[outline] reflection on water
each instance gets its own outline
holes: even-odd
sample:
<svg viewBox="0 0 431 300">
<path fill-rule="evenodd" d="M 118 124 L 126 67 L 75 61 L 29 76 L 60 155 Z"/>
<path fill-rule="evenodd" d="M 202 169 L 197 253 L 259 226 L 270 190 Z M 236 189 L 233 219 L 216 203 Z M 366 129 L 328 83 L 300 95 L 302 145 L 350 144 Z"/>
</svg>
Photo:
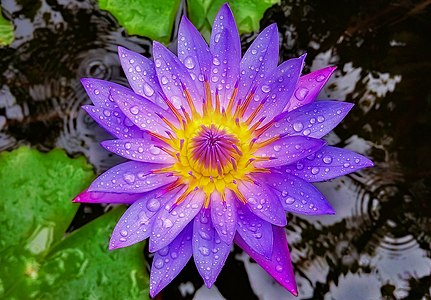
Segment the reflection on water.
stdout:
<svg viewBox="0 0 431 300">
<path fill-rule="evenodd" d="M 431 1 L 337 1 L 285 0 L 267 12 L 261 23 L 262 27 L 276 21 L 283 41 L 280 53 L 282 60 L 308 52 L 305 73 L 330 64 L 338 65 L 338 69 L 319 98 L 344 100 L 357 104 L 350 114 L 337 129 L 326 137 L 329 143 L 356 151 L 372 158 L 376 164 L 375 168 L 318 185 L 337 211 L 336 216 L 308 217 L 289 215 L 288 235 L 300 293 L 299 299 L 429 299 L 431 276 L 431 204 L 430 199 L 431 141 L 427 137 L 431 129 L 431 83 L 430 72 Z M 14 21 L 16 38 L 11 47 L 0 48 L 0 150 L 11 150 L 22 144 L 29 144 L 43 150 L 59 147 L 66 149 L 70 155 L 84 154 L 100 173 L 120 160 L 107 152 L 97 144 L 108 137 L 79 107 L 89 101 L 79 81 L 80 77 L 98 77 L 126 85 L 116 54 L 116 46 L 121 45 L 150 57 L 151 42 L 145 38 L 128 37 L 109 14 L 99 11 L 91 1 L 47 1 L 12 0 L 2 2 L 3 13 Z M 293 298 L 236 248 L 235 254 L 230 257 L 217 282 L 217 298 L 236 299 L 289 299 Z M 200 290 L 201 281 L 191 262 L 163 294 L 166 299 L 187 299 L 209 297 L 207 292 Z M 102 212 L 100 208 L 86 206 L 79 212 L 78 223 Z M 245 50 L 256 34 L 242 36 Z"/>
</svg>

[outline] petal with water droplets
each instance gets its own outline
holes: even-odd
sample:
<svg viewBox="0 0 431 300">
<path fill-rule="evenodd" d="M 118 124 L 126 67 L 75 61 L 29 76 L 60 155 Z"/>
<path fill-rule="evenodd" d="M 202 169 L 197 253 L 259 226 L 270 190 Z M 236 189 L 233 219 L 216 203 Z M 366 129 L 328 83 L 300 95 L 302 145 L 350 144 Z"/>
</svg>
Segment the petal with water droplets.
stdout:
<svg viewBox="0 0 431 300">
<path fill-rule="evenodd" d="M 111 250 L 132 245 L 149 237 L 154 219 L 154 217 L 161 208 L 165 201 L 169 201 L 176 195 L 177 191 L 169 193 L 163 196 L 163 198 L 156 198 L 157 191 L 153 191 L 148 193 L 147 193 L 131 205 L 116 224 L 111 237 L 109 248 Z"/>
<path fill-rule="evenodd" d="M 131 87 L 135 93 L 142 96 L 165 109 L 167 109 L 167 106 L 161 97 L 159 92 L 162 92 L 155 69 L 154 63 L 149 59 L 135 52 L 119 46 L 118 48 L 118 52 L 121 64 L 125 74 Z"/>
<path fill-rule="evenodd" d="M 297 164 L 280 167 L 278 171 L 290 173 L 303 179 L 309 182 L 315 182 L 328 180 L 340 176 L 351 173 L 363 168 L 370 167 L 374 165 L 369 159 L 352 151 L 340 148 L 326 146 L 315 153 L 295 163 Z"/>
<path fill-rule="evenodd" d="M 235 235 L 237 223 L 237 215 L 235 203 L 236 200 L 230 190 L 225 190 L 225 203 L 220 194 L 216 191 L 211 194 L 211 216 L 213 225 L 220 237 L 224 242 L 228 244 L 232 243 L 233 239 Z"/>
<path fill-rule="evenodd" d="M 107 150 L 116 154 L 124 157 L 131 160 L 152 163 L 174 163 L 176 160 L 171 156 L 159 148 L 160 143 L 154 143 L 149 140 L 141 139 L 120 139 L 118 140 L 114 140 L 104 141 L 100 144 Z"/>
<path fill-rule="evenodd" d="M 237 204 L 238 219 L 237 224 L 237 232 L 248 246 L 258 253 L 266 257 L 270 258 L 273 250 L 273 242 L 272 225 L 266 221 L 261 219 L 250 211 L 248 207 L 242 204 Z"/>
<path fill-rule="evenodd" d="M 89 192 L 87 189 L 74 198 L 72 202 L 77 203 L 99 203 L 122 204 L 131 204 L 143 197 L 145 193 L 140 194 L 138 193 L 133 194 L 127 193 L 120 193 L 98 192 Z"/>
<path fill-rule="evenodd" d="M 180 204 L 174 206 L 174 201 L 171 201 L 164 206 L 157 215 L 153 226 L 149 244 L 149 251 L 154 252 L 159 250 L 168 245 L 199 212 L 204 202 L 205 194 L 198 190 L 197 191 L 193 191 L 188 195 L 185 198 Z"/>
<path fill-rule="evenodd" d="M 212 224 L 211 217 L 209 209 L 203 208 L 195 218 L 193 228 L 193 256 L 197 269 L 204 281 L 206 286 L 210 288 L 214 283 L 223 266 L 230 251 L 232 243 L 227 244 L 223 241 L 221 239 Z"/>
<path fill-rule="evenodd" d="M 265 182 L 274 192 L 278 197 L 285 211 L 301 214 L 308 215 L 336 214 L 335 212 L 320 191 L 310 183 L 300 178 L 288 173 L 274 173 L 270 174 L 260 175 L 255 176 L 260 179 L 260 181 Z"/>
<path fill-rule="evenodd" d="M 336 67 L 332 66 L 318 70 L 306 75 L 302 76 L 299 80 L 294 93 L 291 97 L 288 103 L 283 111 L 290 111 L 295 109 L 303 105 L 313 102 L 317 97 L 319 93 L 330 77 L 334 71 L 335 71 Z"/>
<path fill-rule="evenodd" d="M 212 56 L 207 44 L 199 32 L 189 20 L 183 15 L 178 32 L 178 58 L 184 65 L 190 74 L 191 77 L 195 84 L 200 96 L 204 98 L 205 92 L 203 83 L 205 78 L 209 78 L 211 68 Z"/>
<path fill-rule="evenodd" d="M 111 96 L 125 115 L 137 126 L 142 130 L 149 131 L 167 137 L 166 131 L 171 129 L 162 120 L 160 116 L 163 116 L 176 125 L 178 125 L 177 120 L 168 112 L 164 110 L 159 106 L 144 98 L 136 94 L 131 90 L 124 88 L 118 89 L 111 89 Z"/>
<path fill-rule="evenodd" d="M 257 107 L 263 100 L 263 106 L 255 118 L 256 121 L 263 117 L 266 117 L 263 123 L 264 124 L 271 120 L 275 116 L 285 107 L 294 91 L 303 67 L 305 55 L 302 55 L 301 57 L 288 60 L 279 65 L 257 88 L 254 96 L 244 116 L 246 119 Z"/>
<path fill-rule="evenodd" d="M 278 58 L 279 42 L 277 25 L 275 23 L 268 26 L 260 33 L 246 52 L 243 57 L 240 64 L 240 81 L 238 93 L 238 98 L 245 102 L 246 96 L 250 93 L 253 86 L 259 86 L 266 76 L 268 75 L 276 69 L 278 62 Z"/>
<path fill-rule="evenodd" d="M 247 205 L 254 214 L 264 220 L 275 225 L 281 226 L 285 226 L 287 224 L 286 217 L 285 213 L 281 204 L 274 192 L 265 185 L 261 185 L 259 186 L 253 183 L 245 181 L 238 183 L 238 189 L 244 196 L 247 201 Z"/>
<path fill-rule="evenodd" d="M 192 255 L 192 223 L 190 223 L 169 245 L 161 249 L 155 253 L 151 269 L 150 278 L 150 296 L 153 297 L 158 293 L 174 279 L 186 265 Z"/>
<path fill-rule="evenodd" d="M 265 168 L 269 167 L 273 167 L 291 164 L 315 152 L 321 148 L 327 143 L 324 140 L 311 138 L 302 136 L 293 136 L 280 139 L 270 144 L 259 149 L 255 152 L 255 156 L 262 157 L 267 157 L 271 158 L 270 160 L 257 162 L 254 165 Z"/>
<path fill-rule="evenodd" d="M 103 128 L 108 132 L 114 136 L 118 138 L 143 138 L 147 134 L 134 124 L 134 123 L 127 118 L 119 108 L 109 109 L 96 106 L 86 105 L 81 107 L 84 110 Z"/>
<path fill-rule="evenodd" d="M 348 102 L 332 101 L 318 101 L 300 107 L 292 111 L 285 112 L 275 117 L 273 126 L 265 132 L 261 137 L 266 139 L 271 138 L 280 134 L 284 134 L 289 136 L 302 135 L 316 138 L 320 138 L 330 132 L 334 127 L 338 125 L 351 109 L 354 105 Z"/>
<path fill-rule="evenodd" d="M 93 191 L 100 192 L 135 193 L 141 193 L 151 191 L 176 180 L 176 176 L 168 176 L 165 174 L 153 174 L 150 172 L 169 166 L 165 164 L 155 164 L 131 161 L 129 161 L 118 165 L 108 170 L 95 179 L 88 189 L 88 191 L 93 192 Z"/>
<path fill-rule="evenodd" d="M 259 253 L 248 244 L 241 235 L 236 235 L 235 239 L 235 243 L 240 247 L 252 258 L 279 283 L 295 296 L 299 295 L 298 294 L 289 251 L 288 245 L 284 228 L 272 225 L 272 230 L 274 245 L 272 254 L 269 258 Z"/>
<path fill-rule="evenodd" d="M 166 96 L 176 109 L 180 109 L 182 105 L 191 114 L 191 110 L 189 106 L 183 89 L 183 85 L 185 86 L 190 94 L 192 100 L 193 100 L 200 104 L 200 100 L 204 97 L 197 90 L 194 82 L 187 69 L 173 53 L 164 46 L 157 42 L 153 42 L 153 54 L 158 78 L 163 91 Z M 201 110 L 201 105 L 194 105 L 199 113 Z"/>
<path fill-rule="evenodd" d="M 111 88 L 125 88 L 118 84 L 111 82 L 99 79 L 91 78 L 81 78 L 81 82 L 87 93 L 94 105 L 103 108 L 113 109 L 117 107 L 116 103 L 109 96 Z"/>
</svg>

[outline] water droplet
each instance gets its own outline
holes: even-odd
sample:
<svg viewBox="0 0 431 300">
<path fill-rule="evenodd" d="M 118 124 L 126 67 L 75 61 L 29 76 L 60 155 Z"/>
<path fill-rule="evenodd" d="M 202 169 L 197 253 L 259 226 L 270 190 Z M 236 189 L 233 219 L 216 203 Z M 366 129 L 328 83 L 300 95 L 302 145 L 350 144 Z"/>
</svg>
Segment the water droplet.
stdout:
<svg viewBox="0 0 431 300">
<path fill-rule="evenodd" d="M 277 265 L 275 269 L 276 269 L 277 272 L 282 272 L 283 271 L 283 267 L 281 265 Z"/>
<path fill-rule="evenodd" d="M 221 33 L 218 33 L 214 36 L 214 40 L 217 44 L 219 42 L 221 35 Z"/>
<path fill-rule="evenodd" d="M 150 97 L 151 96 L 154 94 L 154 90 L 149 84 L 145 83 L 144 83 L 143 87 L 143 91 L 145 95 Z"/>
<path fill-rule="evenodd" d="M 172 227 L 173 226 L 173 222 L 169 219 L 164 219 L 163 222 L 163 227 L 165 227 L 167 229 Z"/>
<path fill-rule="evenodd" d="M 125 142 L 125 149 L 129 150 L 130 148 L 131 150 L 131 143 L 127 142 L 126 144 Z"/>
<path fill-rule="evenodd" d="M 130 108 L 130 110 L 131 114 L 136 115 L 139 113 L 139 108 L 138 106 L 134 106 Z"/>
<path fill-rule="evenodd" d="M 161 82 L 164 86 L 165 85 L 168 83 L 168 79 L 164 76 L 162 76 L 161 78 Z"/>
<path fill-rule="evenodd" d="M 163 267 L 164 263 L 163 259 L 159 258 L 154 262 L 154 266 L 158 269 L 161 269 Z"/>
<path fill-rule="evenodd" d="M 293 204 L 295 201 L 295 199 L 291 197 L 287 197 L 285 200 L 285 203 L 289 205 Z"/>
<path fill-rule="evenodd" d="M 255 49 L 254 49 L 250 52 L 254 55 L 257 54 L 257 50 Z"/>
<path fill-rule="evenodd" d="M 210 252 L 208 248 L 203 246 L 201 247 L 198 248 L 198 249 L 201 254 L 205 256 L 208 256 Z"/>
<path fill-rule="evenodd" d="M 270 91 L 270 87 L 267 85 L 263 85 L 261 88 L 261 90 L 265 93 L 271 92 Z"/>
<path fill-rule="evenodd" d="M 328 156 L 326 156 L 323 158 L 323 162 L 327 164 L 330 164 L 332 161 L 332 157 Z"/>
<path fill-rule="evenodd" d="M 106 117 L 109 117 L 111 114 L 112 113 L 108 110 L 104 110 L 103 113 Z"/>
<path fill-rule="evenodd" d="M 125 230 L 121 230 L 120 233 L 120 235 L 124 237 L 128 235 L 128 232 Z"/>
<path fill-rule="evenodd" d="M 310 135 L 311 131 L 308 129 L 307 129 L 303 131 L 303 134 L 306 136 Z"/>
<path fill-rule="evenodd" d="M 155 59 L 155 63 L 156 67 L 160 67 L 161 65 L 161 60 L 159 59 Z"/>
<path fill-rule="evenodd" d="M 318 116 L 317 119 L 318 122 L 321 123 L 324 121 L 325 121 L 325 117 L 323 116 Z"/>
<path fill-rule="evenodd" d="M 99 95 L 100 93 L 101 92 L 97 89 L 95 89 L 94 92 L 95 95 Z"/>
<path fill-rule="evenodd" d="M 172 104 L 173 104 L 176 109 L 180 109 L 181 107 L 181 102 L 180 98 L 176 96 L 172 96 L 171 99 Z"/>
<path fill-rule="evenodd" d="M 158 254 L 162 256 L 166 256 L 169 252 L 169 247 L 167 246 L 163 248 L 158 251 Z"/>
<path fill-rule="evenodd" d="M 160 202 L 156 199 L 152 198 L 154 199 L 149 200 L 146 204 L 146 208 L 150 211 L 153 212 L 157 211 L 160 207 L 161 206 Z"/>
<path fill-rule="evenodd" d="M 293 129 L 297 132 L 301 131 L 303 128 L 303 124 L 300 122 L 295 122 L 293 125 Z"/>
<path fill-rule="evenodd" d="M 161 150 L 153 145 L 151 145 L 149 149 L 149 150 L 151 154 L 156 155 L 160 154 Z"/>
<path fill-rule="evenodd" d="M 171 256 L 172 259 L 176 259 L 178 257 L 178 253 L 174 252 L 172 252 L 170 256 Z"/>
<path fill-rule="evenodd" d="M 315 167 L 314 166 L 311 170 L 311 173 L 315 175 L 318 173 L 319 173 L 319 168 Z"/>
<path fill-rule="evenodd" d="M 322 74 L 318 76 L 317 75 L 316 80 L 317 82 L 321 82 L 325 80 L 326 76 Z"/>
<path fill-rule="evenodd" d="M 211 240 L 211 238 L 209 234 L 204 231 L 199 231 L 199 234 L 202 239 L 207 240 Z"/>
<path fill-rule="evenodd" d="M 123 178 L 125 182 L 129 184 L 133 184 L 135 181 L 135 175 L 130 173 L 127 173 L 123 175 Z"/>
<path fill-rule="evenodd" d="M 193 58 L 191 56 L 187 56 L 189 57 L 186 57 L 184 61 L 184 66 L 185 64 L 186 68 L 191 69 L 193 69 L 195 65 L 194 62 Z"/>
<path fill-rule="evenodd" d="M 281 148 L 281 146 L 279 145 L 274 145 L 273 147 L 274 151 L 279 152 Z"/>
<path fill-rule="evenodd" d="M 307 95 L 308 95 L 309 91 L 307 88 L 301 87 L 299 88 L 295 91 L 295 96 L 299 101 L 303 101 Z"/>
</svg>

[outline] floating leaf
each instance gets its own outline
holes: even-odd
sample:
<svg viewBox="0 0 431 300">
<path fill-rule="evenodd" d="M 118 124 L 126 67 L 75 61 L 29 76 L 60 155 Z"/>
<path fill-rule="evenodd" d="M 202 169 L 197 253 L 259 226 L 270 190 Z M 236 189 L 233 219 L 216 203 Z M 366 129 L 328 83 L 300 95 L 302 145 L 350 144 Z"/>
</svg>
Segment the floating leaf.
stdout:
<svg viewBox="0 0 431 300">
<path fill-rule="evenodd" d="M 134 34 L 148 37 L 155 40 L 161 41 L 165 43 L 169 42 L 171 35 L 176 14 L 179 6 L 180 0 L 161 0 L 153 1 L 131 0 L 99 0 L 99 7 L 103 10 L 109 11 L 119 22 L 126 29 L 129 34 Z"/>
<path fill-rule="evenodd" d="M 144 299 L 147 294 L 148 278 L 144 271 L 142 244 L 113 252 L 108 251 L 109 234 L 125 209 L 118 208 L 66 236 L 65 232 L 76 212 L 78 205 L 71 203 L 71 199 L 80 191 L 87 186 L 94 176 L 91 166 L 87 164 L 84 158 L 70 159 L 62 150 L 54 150 L 46 154 L 22 146 L 16 151 L 0 153 L 0 225 L 0 299 L 107 299 L 111 298 L 122 299 Z"/>
<path fill-rule="evenodd" d="M 240 33 L 247 33 L 259 30 L 259 22 L 263 16 L 264 12 L 273 5 L 281 2 L 278 0 L 229 0 L 229 4 L 232 10 Z M 225 0 L 187 0 L 188 10 L 188 16 L 195 26 L 202 32 L 205 37 L 209 37 L 209 33 L 211 30 L 211 25 L 220 7 L 227 1 Z"/>
<path fill-rule="evenodd" d="M 14 36 L 14 28 L 12 23 L 4 18 L 1 13 L 1 7 L 0 10 L 0 46 L 10 45 L 9 44 L 13 42 Z"/>
</svg>

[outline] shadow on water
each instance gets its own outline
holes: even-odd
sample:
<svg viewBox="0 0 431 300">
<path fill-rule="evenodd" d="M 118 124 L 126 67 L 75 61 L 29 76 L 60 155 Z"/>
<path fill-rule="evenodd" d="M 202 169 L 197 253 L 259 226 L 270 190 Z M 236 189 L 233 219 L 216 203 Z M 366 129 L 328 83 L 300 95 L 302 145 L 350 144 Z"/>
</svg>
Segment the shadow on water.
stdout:
<svg viewBox="0 0 431 300">
<path fill-rule="evenodd" d="M 375 168 L 318 185 L 337 211 L 336 216 L 308 217 L 289 215 L 288 235 L 301 299 L 430 299 L 431 265 L 431 179 L 431 141 L 428 136 L 431 129 L 431 57 L 431 1 L 346 1 L 285 0 L 267 11 L 261 23 L 262 28 L 274 22 L 278 24 L 282 46 L 280 54 L 282 60 L 307 52 L 305 73 L 330 64 L 338 65 L 336 73 L 320 95 L 322 99 L 339 99 L 357 104 L 349 116 L 327 138 L 329 143 L 357 151 L 372 158 L 376 164 Z M 129 37 L 110 15 L 97 9 L 92 1 L 45 0 L 39 1 L 18 0 L 2 2 L 3 14 L 14 22 L 16 39 L 11 46 L 0 48 L 0 150 L 9 150 L 26 143 L 45 151 L 58 146 L 67 150 L 70 155 L 84 154 L 100 173 L 120 160 L 103 150 L 98 143 L 109 137 L 79 107 L 89 101 L 79 81 L 80 77 L 97 77 L 127 85 L 116 54 L 116 46 L 121 45 L 150 57 L 151 41 L 144 38 Z M 291 299 L 289 295 L 267 277 L 265 273 L 236 248 L 235 254 L 230 256 L 216 284 L 225 299 Z M 195 292 L 203 284 L 191 262 L 158 299 L 192 299 Z M 100 206 L 82 206 L 72 227 L 76 227 L 104 212 Z M 242 36 L 244 50 L 251 42 L 256 34 Z"/>
</svg>

